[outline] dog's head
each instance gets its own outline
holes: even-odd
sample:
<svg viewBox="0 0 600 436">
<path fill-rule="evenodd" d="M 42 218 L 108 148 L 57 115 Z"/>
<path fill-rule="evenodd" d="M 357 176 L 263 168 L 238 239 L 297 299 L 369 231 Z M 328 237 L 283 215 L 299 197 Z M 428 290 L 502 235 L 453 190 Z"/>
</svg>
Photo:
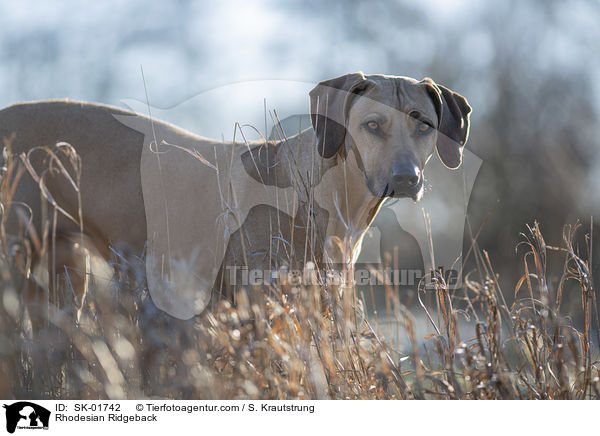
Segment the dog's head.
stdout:
<svg viewBox="0 0 600 436">
<path fill-rule="evenodd" d="M 319 153 L 325 158 L 330 158 L 339 153 L 343 156 L 350 151 L 355 152 L 370 191 L 377 197 L 409 197 L 417 201 L 421 196 L 423 189 L 423 173 L 425 165 L 436 148 L 441 161 L 449 168 L 454 169 L 461 165 L 463 149 L 468 137 L 470 107 L 464 97 L 434 82 L 429 78 L 419 81 L 406 77 L 353 73 L 319 83 L 311 92 L 311 117 L 316 136 Z"/>
</svg>

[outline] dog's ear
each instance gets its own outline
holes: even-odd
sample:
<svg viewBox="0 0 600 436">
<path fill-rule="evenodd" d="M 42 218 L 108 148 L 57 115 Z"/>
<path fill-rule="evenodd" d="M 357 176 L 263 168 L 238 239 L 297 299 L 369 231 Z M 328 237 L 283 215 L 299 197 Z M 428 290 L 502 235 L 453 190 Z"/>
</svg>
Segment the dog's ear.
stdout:
<svg viewBox="0 0 600 436">
<path fill-rule="evenodd" d="M 469 117 L 471 112 L 471 108 L 465 98 L 461 95 L 443 86 L 437 84 L 427 77 L 423 82 L 427 88 L 427 90 L 434 103 L 438 117 L 438 127 L 437 150 L 439 156 L 444 165 L 451 169 L 455 169 L 460 166 L 464 147 L 468 138 L 469 130 Z"/>
<path fill-rule="evenodd" d="M 310 108 L 312 125 L 316 135 L 318 152 L 325 158 L 329 158 L 335 155 L 344 142 L 346 133 L 346 116 L 351 97 L 361 92 L 370 83 L 362 72 L 348 74 L 332 79 L 320 82 L 310 93 Z"/>
</svg>

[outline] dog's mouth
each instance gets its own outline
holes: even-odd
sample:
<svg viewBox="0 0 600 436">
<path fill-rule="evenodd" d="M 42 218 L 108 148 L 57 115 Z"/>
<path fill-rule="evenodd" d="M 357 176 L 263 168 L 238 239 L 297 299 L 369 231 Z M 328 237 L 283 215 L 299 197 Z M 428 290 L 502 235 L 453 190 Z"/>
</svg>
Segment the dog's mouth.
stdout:
<svg viewBox="0 0 600 436">
<path fill-rule="evenodd" d="M 373 187 L 371 183 L 368 183 L 368 187 L 375 196 L 379 198 L 409 198 L 416 202 L 420 200 L 422 196 L 423 192 L 423 184 L 421 180 L 416 186 L 408 188 L 404 188 L 396 186 L 392 184 L 388 183 L 381 189 L 378 190 Z"/>
<path fill-rule="evenodd" d="M 389 193 L 388 197 L 395 198 L 410 198 L 416 202 L 420 200 L 422 196 L 423 192 L 423 184 L 421 180 L 416 186 L 408 188 L 400 188 L 396 186 L 394 189 L 390 189 L 390 193 Z"/>
</svg>

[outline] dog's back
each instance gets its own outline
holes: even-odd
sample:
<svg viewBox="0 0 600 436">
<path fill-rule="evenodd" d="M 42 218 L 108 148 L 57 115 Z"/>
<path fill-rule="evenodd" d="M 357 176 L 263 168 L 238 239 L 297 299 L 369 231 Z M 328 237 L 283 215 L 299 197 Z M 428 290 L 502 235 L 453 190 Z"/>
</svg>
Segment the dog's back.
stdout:
<svg viewBox="0 0 600 436">
<path fill-rule="evenodd" d="M 106 236 L 112 240 L 126 243 L 139 250 L 145 242 L 145 220 L 139 166 L 144 138 L 142 134 L 120 123 L 114 116 L 128 116 L 136 114 L 117 108 L 105 105 L 55 100 L 39 102 L 16 104 L 0 111 L 0 140 L 10 153 L 15 164 L 23 167 L 23 157 L 31 164 L 31 169 L 41 176 L 53 198 L 70 216 L 77 218 L 79 207 L 86 211 L 85 229 L 92 235 L 96 229 L 110 224 L 112 235 L 93 235 Z M 40 234 L 42 213 L 39 184 L 28 169 L 19 179 L 12 201 L 13 205 L 24 204 L 30 206 L 35 230 Z M 69 157 L 56 149 L 56 144 L 63 142 L 72 146 L 81 162 L 81 176 L 79 189 L 86 194 L 81 196 L 81 205 L 76 191 L 57 165 L 53 165 L 54 171 L 49 172 L 50 152 L 56 155 L 73 180 L 77 181 L 77 167 Z M 78 231 L 80 226 L 59 213 L 57 231 L 66 233 Z M 16 213 L 11 213 L 8 224 L 9 232 L 15 232 L 23 223 Z M 140 223 L 135 227 L 131 227 L 130 223 Z"/>
</svg>

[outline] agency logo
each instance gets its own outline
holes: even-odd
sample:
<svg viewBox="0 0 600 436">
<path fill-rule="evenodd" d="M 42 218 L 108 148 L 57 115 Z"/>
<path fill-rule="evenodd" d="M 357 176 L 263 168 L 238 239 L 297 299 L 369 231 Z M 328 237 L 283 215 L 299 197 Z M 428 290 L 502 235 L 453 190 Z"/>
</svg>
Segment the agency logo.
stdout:
<svg viewBox="0 0 600 436">
<path fill-rule="evenodd" d="M 8 405 L 4 405 L 6 417 L 6 429 L 8 433 L 14 433 L 16 429 L 48 429 L 50 416 L 51 412 L 43 407 L 31 402 L 22 401 Z"/>
<path fill-rule="evenodd" d="M 165 109 L 130 100 L 124 102 L 137 114 L 152 114 L 152 120 L 140 115 L 114 115 L 120 123 L 144 135 L 144 146 L 139 160 L 147 230 L 146 273 L 149 292 L 157 307 L 175 317 L 186 320 L 205 311 L 217 283 L 233 286 L 266 281 L 284 265 L 292 268 L 311 258 L 333 267 L 343 265 L 350 257 L 361 272 L 392 270 L 387 274 L 364 274 L 357 278 L 357 285 L 381 276 L 395 284 L 415 287 L 421 283 L 433 290 L 441 278 L 448 288 L 461 287 L 463 231 L 471 191 L 482 161 L 463 147 L 468 129 L 467 103 L 452 105 L 460 121 L 451 132 L 441 125 L 441 114 L 433 114 L 433 104 L 420 108 L 440 120 L 438 127 L 420 121 L 424 134 L 412 135 L 416 119 L 393 104 L 365 92 L 358 97 L 350 90 L 291 81 L 260 81 L 239 83 L 207 91 L 185 102 Z M 359 121 L 376 113 L 402 127 L 391 136 L 377 131 L 377 120 L 371 130 Z M 444 88 L 439 104 L 441 109 L 454 94 Z M 168 122 L 203 134 L 202 138 L 180 131 Z M 362 228 L 369 212 L 376 216 L 369 229 Z M 256 104 L 233 107 L 243 100 Z"/>
</svg>

